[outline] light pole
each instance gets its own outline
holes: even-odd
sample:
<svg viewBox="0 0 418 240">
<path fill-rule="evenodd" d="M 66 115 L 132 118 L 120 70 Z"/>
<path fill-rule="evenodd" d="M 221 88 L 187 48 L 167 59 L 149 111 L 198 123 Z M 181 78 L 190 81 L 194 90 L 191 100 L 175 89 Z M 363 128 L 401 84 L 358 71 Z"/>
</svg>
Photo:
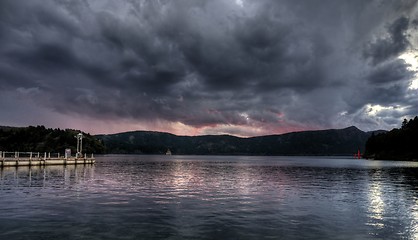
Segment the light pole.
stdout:
<svg viewBox="0 0 418 240">
<path fill-rule="evenodd" d="M 78 158 L 82 153 L 82 141 L 83 135 L 82 133 L 78 133 L 75 137 L 77 138 L 77 152 L 76 157 Z"/>
</svg>

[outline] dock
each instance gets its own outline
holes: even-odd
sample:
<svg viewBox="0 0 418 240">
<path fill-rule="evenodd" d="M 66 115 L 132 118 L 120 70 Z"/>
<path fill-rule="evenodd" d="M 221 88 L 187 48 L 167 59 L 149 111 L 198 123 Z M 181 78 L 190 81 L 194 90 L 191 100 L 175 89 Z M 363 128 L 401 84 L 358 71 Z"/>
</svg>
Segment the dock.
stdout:
<svg viewBox="0 0 418 240">
<path fill-rule="evenodd" d="M 35 166 L 58 165 L 65 165 L 88 164 L 95 164 L 95 159 L 93 155 L 87 156 L 85 153 L 84 155 L 76 154 L 76 156 L 71 156 L 66 154 L 62 156 L 58 153 L 51 153 L 27 152 L 12 152 L 0 151 L 0 168 L 7 167 L 30 166 Z"/>
</svg>

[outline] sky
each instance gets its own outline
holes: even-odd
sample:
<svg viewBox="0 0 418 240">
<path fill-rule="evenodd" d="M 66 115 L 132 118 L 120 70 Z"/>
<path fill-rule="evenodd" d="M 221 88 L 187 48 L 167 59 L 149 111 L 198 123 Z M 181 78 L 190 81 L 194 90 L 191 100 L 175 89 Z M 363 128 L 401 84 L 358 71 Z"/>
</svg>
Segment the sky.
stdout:
<svg viewBox="0 0 418 240">
<path fill-rule="evenodd" d="M 418 116 L 418 0 L 297 0 L 36 0 L 0 0 L 0 125 L 13 126 L 46 125 L 46 127 L 79 129 L 92 134 L 106 134 L 138 130 L 162 131 L 182 135 L 227 134 L 245 137 L 354 126 L 366 131 L 399 127 L 403 119 Z"/>
</svg>

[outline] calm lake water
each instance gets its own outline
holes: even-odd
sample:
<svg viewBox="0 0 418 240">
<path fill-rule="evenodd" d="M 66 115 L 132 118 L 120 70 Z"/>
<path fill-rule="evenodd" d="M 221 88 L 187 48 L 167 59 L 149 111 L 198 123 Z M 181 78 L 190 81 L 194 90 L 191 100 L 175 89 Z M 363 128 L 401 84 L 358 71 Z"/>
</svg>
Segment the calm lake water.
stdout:
<svg viewBox="0 0 418 240">
<path fill-rule="evenodd" d="M 373 161 L 337 158 L 296 157 L 186 156 L 136 156 L 115 155 L 97 157 L 96 165 L 4 168 L 0 170 L 0 239 L 12 240 L 17 239 L 182 239 L 418 239 L 418 163 L 407 162 Z"/>
</svg>

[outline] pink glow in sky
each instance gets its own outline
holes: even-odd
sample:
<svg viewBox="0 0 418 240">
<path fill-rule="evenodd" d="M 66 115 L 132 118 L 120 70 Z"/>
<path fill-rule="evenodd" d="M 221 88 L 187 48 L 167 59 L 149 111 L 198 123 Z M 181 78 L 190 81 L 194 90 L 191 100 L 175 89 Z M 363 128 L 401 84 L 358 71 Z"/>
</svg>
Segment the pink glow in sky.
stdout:
<svg viewBox="0 0 418 240">
<path fill-rule="evenodd" d="M 18 126 L 39 125 L 56 128 L 75 128 L 94 134 L 144 130 L 169 132 L 180 135 L 229 134 L 240 136 L 255 136 L 316 129 L 343 128 L 354 125 L 365 131 L 398 127 L 404 119 L 418 115 L 417 67 L 418 43 L 418 9 L 416 1 L 350 1 L 303 1 L 280 0 L 253 1 L 205 0 L 200 1 L 90 0 L 73 2 L 36 0 L 24 1 L 0 1 L 0 125 Z"/>
</svg>

